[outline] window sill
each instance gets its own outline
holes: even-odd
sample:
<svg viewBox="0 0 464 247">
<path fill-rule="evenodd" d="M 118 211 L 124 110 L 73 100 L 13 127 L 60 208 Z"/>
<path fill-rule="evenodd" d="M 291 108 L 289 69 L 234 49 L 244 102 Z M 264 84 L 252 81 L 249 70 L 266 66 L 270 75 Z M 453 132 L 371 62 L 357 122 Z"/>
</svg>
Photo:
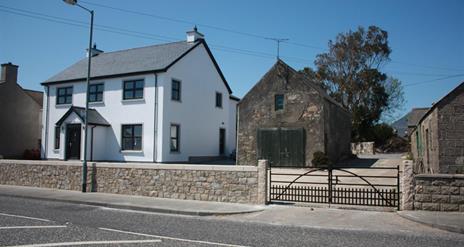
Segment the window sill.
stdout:
<svg viewBox="0 0 464 247">
<path fill-rule="evenodd" d="M 59 153 L 60 149 L 53 149 L 54 154 L 55 153 Z"/>
<path fill-rule="evenodd" d="M 120 150 L 121 153 L 134 154 L 143 153 L 143 150 Z"/>
<path fill-rule="evenodd" d="M 181 154 L 181 152 L 179 151 L 170 151 L 170 154 Z"/>
<path fill-rule="evenodd" d="M 143 98 L 139 99 L 126 99 L 121 100 L 121 103 L 126 104 L 130 104 L 135 103 L 133 104 L 140 103 L 145 103 L 145 99 Z"/>
<path fill-rule="evenodd" d="M 68 108 L 72 106 L 72 102 L 71 104 L 56 104 L 55 107 L 58 108 Z"/>
<path fill-rule="evenodd" d="M 181 103 L 182 103 L 182 100 L 177 100 L 171 99 L 172 102 Z"/>
<path fill-rule="evenodd" d="M 106 104 L 102 101 L 98 101 L 100 102 L 89 102 L 89 105 L 96 106 L 103 106 Z"/>
</svg>

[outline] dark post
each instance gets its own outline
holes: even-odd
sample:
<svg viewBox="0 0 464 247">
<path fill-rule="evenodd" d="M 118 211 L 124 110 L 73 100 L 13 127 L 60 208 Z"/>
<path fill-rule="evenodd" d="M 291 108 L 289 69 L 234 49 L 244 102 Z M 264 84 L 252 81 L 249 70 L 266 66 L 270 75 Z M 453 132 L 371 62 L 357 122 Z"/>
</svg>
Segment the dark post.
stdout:
<svg viewBox="0 0 464 247">
<path fill-rule="evenodd" d="M 332 164 L 329 160 L 328 169 L 328 201 L 330 205 L 332 202 L 332 173 L 333 167 L 332 169 Z"/>
<path fill-rule="evenodd" d="M 400 197 L 400 167 L 398 164 L 397 169 L 397 209 L 399 212 L 400 208 L 400 200 L 401 202 Z"/>
</svg>

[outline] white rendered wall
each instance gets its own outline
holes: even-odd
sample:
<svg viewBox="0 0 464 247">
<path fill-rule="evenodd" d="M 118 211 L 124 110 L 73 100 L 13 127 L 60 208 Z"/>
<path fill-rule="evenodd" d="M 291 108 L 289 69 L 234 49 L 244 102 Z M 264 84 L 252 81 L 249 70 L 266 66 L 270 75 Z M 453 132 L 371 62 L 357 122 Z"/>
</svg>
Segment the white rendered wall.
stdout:
<svg viewBox="0 0 464 247">
<path fill-rule="evenodd" d="M 163 76 L 159 83 L 162 88 L 163 98 L 163 108 L 162 117 L 163 123 L 160 129 L 162 132 L 162 158 L 163 162 L 187 161 L 190 156 L 219 156 L 219 128 L 226 128 L 226 155 L 235 148 L 231 146 L 230 134 L 232 134 L 229 123 L 230 119 L 229 110 L 229 95 L 228 91 L 202 43 L 170 68 Z M 180 124 L 180 152 L 170 152 L 170 127 L 171 123 Z M 171 79 L 181 80 L 181 102 L 171 100 Z M 218 109 L 215 105 L 215 98 L 216 92 L 222 93 L 223 103 L 223 107 Z"/>
<path fill-rule="evenodd" d="M 88 106 L 97 110 L 111 125 L 106 131 L 106 139 L 105 143 L 97 141 L 94 146 L 99 153 L 94 152 L 94 157 L 98 157 L 102 160 L 127 161 L 140 161 L 153 162 L 154 124 L 154 116 L 155 74 L 147 74 L 142 76 L 137 76 L 116 78 L 94 81 L 90 83 L 104 83 L 103 103 L 92 103 Z M 71 105 L 56 105 L 56 87 L 73 86 L 73 94 L 72 105 L 81 107 L 85 107 L 85 81 L 80 82 L 59 84 L 49 86 L 50 93 L 48 125 L 47 159 L 64 159 L 64 151 L 63 147 L 65 138 L 64 134 L 65 130 L 62 130 L 60 150 L 54 150 L 54 131 L 55 123 L 64 115 Z M 143 128 L 143 138 L 142 151 L 121 151 L 121 124 L 142 124 Z M 144 79 L 145 83 L 143 100 L 122 101 L 122 92 L 123 80 Z M 83 144 L 83 134 L 81 143 Z"/>
</svg>

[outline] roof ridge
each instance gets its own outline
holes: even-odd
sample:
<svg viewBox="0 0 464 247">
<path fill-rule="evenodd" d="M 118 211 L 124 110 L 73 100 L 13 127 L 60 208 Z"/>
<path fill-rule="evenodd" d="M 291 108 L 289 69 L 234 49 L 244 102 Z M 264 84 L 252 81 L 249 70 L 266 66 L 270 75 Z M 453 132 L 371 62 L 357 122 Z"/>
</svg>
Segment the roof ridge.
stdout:
<svg viewBox="0 0 464 247">
<path fill-rule="evenodd" d="M 144 46 L 131 48 L 119 50 L 112 51 L 106 52 L 104 52 L 98 55 L 99 56 L 103 54 L 108 54 L 121 52 L 125 52 L 127 51 L 140 49 L 156 47 L 161 46 L 174 44 L 179 43 L 184 43 L 182 42 L 189 43 L 186 41 L 179 40 L 181 41 L 178 41 L 166 43 L 157 44 Z M 196 42 L 192 42 L 192 44 L 198 43 Z"/>
</svg>

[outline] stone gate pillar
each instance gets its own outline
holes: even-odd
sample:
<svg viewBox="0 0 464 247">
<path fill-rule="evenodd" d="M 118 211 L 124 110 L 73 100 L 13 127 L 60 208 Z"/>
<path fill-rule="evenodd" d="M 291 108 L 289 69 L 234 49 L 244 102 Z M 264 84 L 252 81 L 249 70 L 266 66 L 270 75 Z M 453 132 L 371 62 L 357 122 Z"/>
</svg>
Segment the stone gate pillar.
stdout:
<svg viewBox="0 0 464 247">
<path fill-rule="evenodd" d="M 414 208 L 414 181 L 413 166 L 413 162 L 410 160 L 407 160 L 403 161 L 403 170 L 401 180 L 401 190 L 402 194 L 401 203 L 402 207 L 400 208 L 403 210 L 413 210 Z"/>
<path fill-rule="evenodd" d="M 258 204 L 266 204 L 268 201 L 267 195 L 268 193 L 268 167 L 269 163 L 268 160 L 259 160 L 258 163 Z"/>
</svg>

